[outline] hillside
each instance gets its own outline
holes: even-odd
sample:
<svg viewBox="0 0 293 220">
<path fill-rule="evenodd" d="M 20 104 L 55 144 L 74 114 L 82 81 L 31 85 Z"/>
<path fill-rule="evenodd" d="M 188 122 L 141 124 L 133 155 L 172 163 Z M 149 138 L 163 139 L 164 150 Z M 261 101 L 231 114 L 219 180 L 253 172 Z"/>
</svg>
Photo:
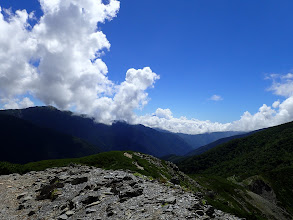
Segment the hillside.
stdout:
<svg viewBox="0 0 293 220">
<path fill-rule="evenodd" d="M 224 138 L 219 139 L 213 142 L 203 146 L 195 149 L 190 152 L 189 152 L 183 156 L 179 156 L 174 154 L 168 155 L 166 155 L 162 157 L 159 158 L 165 160 L 175 163 L 179 163 L 184 160 L 189 158 L 189 157 L 202 154 L 213 148 L 217 146 L 228 142 L 234 139 L 245 137 L 250 135 L 254 133 L 260 131 L 258 130 L 259 131 L 248 132 L 250 133 L 245 133 L 237 135 L 231 136 Z M 218 133 L 223 133 L 224 135 L 224 132 L 220 132 Z M 214 134 L 212 133 L 211 133 L 209 134 Z M 237 133 L 236 131 L 235 133 Z"/>
<path fill-rule="evenodd" d="M 227 184 L 232 188 L 232 184 L 239 184 L 252 191 L 256 194 L 247 195 L 244 190 L 240 196 L 245 200 L 251 195 L 256 196 L 259 200 L 264 198 L 263 208 L 271 206 L 271 214 L 266 213 L 266 217 L 271 216 L 270 219 L 286 219 L 286 212 L 282 213 L 283 218 L 276 216 L 272 217 L 275 209 L 284 208 L 293 216 L 293 194 L 291 186 L 293 185 L 293 122 L 269 128 L 258 132 L 247 137 L 236 139 L 216 147 L 203 154 L 197 156 L 193 156 L 179 162 L 178 166 L 183 171 L 190 174 L 195 174 L 194 179 L 203 179 L 200 176 L 208 175 L 213 177 L 218 176 L 230 181 Z M 215 185 L 210 184 L 210 186 L 215 191 Z M 223 193 L 223 190 L 217 189 L 219 194 Z"/>
<path fill-rule="evenodd" d="M 13 116 L 0 114 L 0 124 L 1 122 L 0 130 L 1 148 L 0 161 L 7 161 L 17 163 L 25 163 L 33 161 L 37 161 L 47 159 L 53 159 L 73 157 L 79 157 L 94 154 L 100 152 L 99 148 L 93 146 L 78 138 L 46 128 L 42 128 L 31 123 Z"/>
<path fill-rule="evenodd" d="M 26 172 L 24 175 L 14 174 L 0 176 L 0 219 L 14 219 L 14 215 L 19 219 L 143 219 L 212 219 L 226 220 L 230 219 L 241 220 L 235 216 L 221 211 L 206 203 L 201 194 L 190 191 L 182 184 L 181 180 L 195 184 L 189 177 L 180 172 L 174 164 L 166 163 L 151 156 L 133 152 L 108 152 L 78 159 L 42 161 L 24 166 L 43 171 Z M 86 166 L 72 163 L 73 161 L 79 163 L 88 163 L 92 166 Z M 44 168 L 57 165 L 63 167 L 57 167 L 44 170 Z M 109 169 L 96 168 L 105 166 Z M 122 171 L 122 168 L 130 170 Z M 136 172 L 132 174 L 131 170 Z"/>
<path fill-rule="evenodd" d="M 171 154 L 182 155 L 191 151 L 192 147 L 175 134 L 171 133 L 160 132 L 154 129 L 140 125 L 132 125 L 122 122 L 113 123 L 111 126 L 99 123 L 95 123 L 93 119 L 82 116 L 75 115 L 71 112 L 67 111 L 61 111 L 53 107 L 47 106 L 49 107 L 34 107 L 25 109 L 9 110 L 1 110 L 0 114 L 7 114 L 15 116 L 28 121 L 38 126 L 48 128 L 80 138 L 95 146 L 102 148 L 103 151 L 122 150 L 131 150 L 149 154 L 160 157 L 161 156 Z"/>
<path fill-rule="evenodd" d="M 259 131 L 252 131 L 254 132 L 250 132 L 236 135 L 230 136 L 223 138 L 217 140 L 213 142 L 195 149 L 195 150 L 192 151 L 186 154 L 185 156 L 191 156 L 198 155 L 202 154 L 215 147 L 221 144 L 223 144 L 235 139 L 236 139 L 249 136 Z"/>
<path fill-rule="evenodd" d="M 247 137 L 232 140 L 227 143 L 220 145 L 201 155 L 190 157 L 180 163 L 181 170 L 191 173 L 197 173 L 216 174 L 227 177 L 234 175 L 246 177 L 269 171 L 292 166 L 293 164 L 293 122 L 292 122 L 263 130 Z"/>
<path fill-rule="evenodd" d="M 246 133 L 245 132 L 231 131 L 228 131 L 224 132 L 213 132 L 201 134 L 193 135 L 186 134 L 180 133 L 176 134 L 179 136 L 187 142 L 193 149 L 197 149 L 198 148 L 206 145 L 216 141 L 217 140 L 224 138 L 242 134 Z"/>
</svg>

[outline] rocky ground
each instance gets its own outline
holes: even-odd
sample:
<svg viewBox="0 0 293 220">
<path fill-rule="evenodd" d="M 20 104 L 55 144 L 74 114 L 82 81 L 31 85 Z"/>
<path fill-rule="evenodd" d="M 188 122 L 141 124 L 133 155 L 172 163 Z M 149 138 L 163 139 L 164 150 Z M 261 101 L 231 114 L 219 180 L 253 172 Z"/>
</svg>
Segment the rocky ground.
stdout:
<svg viewBox="0 0 293 220">
<path fill-rule="evenodd" d="M 44 171 L 32 172 L 23 175 L 15 174 L 0 176 L 0 219 L 6 220 L 15 219 L 56 219 L 60 220 L 69 219 L 92 219 L 96 220 L 101 219 L 176 219 L 239 219 L 239 218 L 215 209 L 211 206 L 206 204 L 199 195 L 184 191 L 179 185 L 175 185 L 168 182 L 163 184 L 143 176 L 134 175 L 128 172 L 105 170 L 98 168 L 76 165 L 72 165 L 67 167 L 48 169 Z"/>
</svg>

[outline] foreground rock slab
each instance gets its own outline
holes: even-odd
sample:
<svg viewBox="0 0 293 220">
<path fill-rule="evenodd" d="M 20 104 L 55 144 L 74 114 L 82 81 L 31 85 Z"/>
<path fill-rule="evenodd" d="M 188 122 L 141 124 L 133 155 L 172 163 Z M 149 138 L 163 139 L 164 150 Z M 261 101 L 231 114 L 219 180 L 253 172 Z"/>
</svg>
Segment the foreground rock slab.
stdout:
<svg viewBox="0 0 293 220">
<path fill-rule="evenodd" d="M 119 171 L 105 170 L 98 168 L 75 165 L 73 166 L 48 169 L 44 171 L 32 172 L 23 175 L 15 174 L 0 176 L 0 219 L 10 220 L 29 219 L 64 220 L 103 219 L 159 219 L 223 219 L 227 220 L 231 219 L 240 219 L 234 216 L 215 209 L 209 205 L 203 205 L 201 198 L 190 192 L 185 192 L 180 186 L 171 184 L 162 184 L 147 178 L 139 177 L 124 171 Z"/>
</svg>

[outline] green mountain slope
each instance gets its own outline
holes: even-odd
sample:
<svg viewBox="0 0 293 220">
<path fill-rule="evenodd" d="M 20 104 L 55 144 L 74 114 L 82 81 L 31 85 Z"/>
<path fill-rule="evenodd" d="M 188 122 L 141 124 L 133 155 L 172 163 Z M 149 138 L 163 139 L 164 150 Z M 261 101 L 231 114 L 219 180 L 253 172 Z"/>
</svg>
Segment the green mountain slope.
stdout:
<svg viewBox="0 0 293 220">
<path fill-rule="evenodd" d="M 221 144 L 227 143 L 228 142 L 234 139 L 236 139 L 252 135 L 254 133 L 259 131 L 252 131 L 254 132 L 245 133 L 236 135 L 223 138 L 217 140 L 213 142 L 203 146 L 199 147 L 185 155 L 186 156 L 191 156 L 203 154 L 205 152 L 206 152 L 211 149 Z"/>
<path fill-rule="evenodd" d="M 126 170 L 132 172 L 136 175 L 141 176 L 143 175 L 151 179 L 156 179 L 164 184 L 168 181 L 172 181 L 172 179 L 176 179 L 176 184 L 179 184 L 191 190 L 196 190 L 199 186 L 196 182 L 186 175 L 181 172 L 176 165 L 159 159 L 152 156 L 136 152 L 128 151 L 112 151 L 110 152 L 104 152 L 97 154 L 79 158 L 71 158 L 51 160 L 44 160 L 35 162 L 31 162 L 23 165 L 6 162 L 0 162 L 0 175 L 4 175 L 14 173 L 18 173 L 23 174 L 32 171 L 39 171 L 47 169 L 45 168 L 60 167 L 69 166 L 73 164 L 78 164 L 82 165 L 93 166 L 105 169 L 118 170 Z"/>
<path fill-rule="evenodd" d="M 292 189 L 293 183 L 293 122 L 285 124 L 263 130 L 244 138 L 235 139 L 212 149 L 203 154 L 197 156 L 193 156 L 179 162 L 178 165 L 182 171 L 193 175 L 195 179 L 208 183 L 208 188 L 216 193 L 217 197 L 213 202 L 218 202 L 225 197 L 225 189 L 216 187 L 223 180 L 227 187 L 233 188 L 233 183 L 245 188 L 243 189 L 237 189 L 233 192 L 238 192 L 236 197 L 226 198 L 227 203 L 226 208 L 231 208 L 235 210 L 254 210 L 255 208 L 263 214 L 254 214 L 260 220 L 262 215 L 264 219 L 292 219 L 293 213 L 293 193 Z M 240 201 L 238 202 L 239 208 L 231 207 L 232 202 L 237 202 L 237 197 Z M 221 181 L 215 181 L 212 185 L 209 180 L 210 178 L 221 179 Z M 249 208 L 243 204 L 243 200 L 254 207 L 254 209 Z"/>
<path fill-rule="evenodd" d="M 293 166 L 293 121 L 282 125 L 266 129 L 244 138 L 236 139 L 224 144 L 220 145 L 201 155 L 188 158 L 180 163 L 180 166 L 183 171 L 190 173 L 196 173 L 215 174 L 226 177 L 236 175 L 243 178 L 277 169 Z"/>
<path fill-rule="evenodd" d="M 0 132 L 1 148 L 0 161 L 7 161 L 15 163 L 25 163 L 33 161 L 37 161 L 47 159 L 53 159 L 73 157 L 79 157 L 94 154 L 100 152 L 98 148 L 92 146 L 86 142 L 78 138 L 46 128 L 41 128 L 26 121 L 9 115 L 0 115 Z"/>
<path fill-rule="evenodd" d="M 225 131 L 227 132 L 215 132 L 205 133 L 201 134 L 193 135 L 178 133 L 177 135 L 179 136 L 187 142 L 193 149 L 197 149 L 200 147 L 204 146 L 213 142 L 220 139 L 237 135 L 243 134 L 246 132 L 229 131 Z"/>
<path fill-rule="evenodd" d="M 80 138 L 95 146 L 101 147 L 103 151 L 124 150 L 131 150 L 149 154 L 160 157 L 161 156 L 169 154 L 183 155 L 192 150 L 192 147 L 181 138 L 175 134 L 162 132 L 156 130 L 142 125 L 132 125 L 122 122 L 113 123 L 111 126 L 99 123 L 95 123 L 92 118 L 76 115 L 68 111 L 61 111 L 53 107 L 48 106 L 46 107 L 34 107 L 25 109 L 9 110 L 0 110 L 0 114 L 7 114 L 15 116 L 28 121 L 38 126 L 48 128 Z"/>
</svg>

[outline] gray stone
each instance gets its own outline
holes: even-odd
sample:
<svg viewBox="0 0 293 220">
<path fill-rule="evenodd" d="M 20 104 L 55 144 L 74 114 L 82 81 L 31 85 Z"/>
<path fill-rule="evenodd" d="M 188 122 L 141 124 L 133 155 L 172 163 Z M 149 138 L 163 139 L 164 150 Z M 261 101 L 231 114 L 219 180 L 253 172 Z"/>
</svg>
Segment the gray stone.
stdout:
<svg viewBox="0 0 293 220">
<path fill-rule="evenodd" d="M 195 213 L 200 216 L 203 216 L 205 214 L 203 210 L 196 210 L 196 212 Z"/>
<path fill-rule="evenodd" d="M 67 220 L 68 218 L 69 217 L 65 214 L 63 214 L 57 218 L 59 219 L 57 220 Z"/>
<path fill-rule="evenodd" d="M 100 201 L 95 201 L 97 202 L 94 202 L 86 206 L 86 208 L 91 207 L 97 205 L 101 203 Z"/>
<path fill-rule="evenodd" d="M 72 211 L 67 211 L 65 214 L 68 216 L 71 216 L 75 213 Z"/>
<path fill-rule="evenodd" d="M 94 196 L 91 195 L 85 198 L 81 201 L 83 204 L 88 205 L 98 201 L 99 200 L 99 196 L 98 195 Z"/>
<path fill-rule="evenodd" d="M 13 180 L 10 175 L 0 176 L 0 183 L 12 181 L 11 186 L 18 191 L 13 194 L 6 193 L 7 190 L 0 191 L 0 219 L 14 219 L 14 216 L 18 216 L 18 219 L 58 219 L 63 220 L 69 219 L 76 220 L 105 219 L 109 220 L 124 219 L 187 219 L 185 218 L 196 219 L 213 218 L 218 220 L 229 219 L 238 220 L 239 218 L 212 208 L 212 206 L 200 203 L 201 199 L 198 195 L 183 191 L 179 184 L 173 187 L 150 180 L 146 177 L 140 178 L 135 176 L 129 172 L 105 170 L 98 168 L 91 168 L 84 166 L 72 166 L 74 167 L 56 168 L 17 176 L 17 180 Z M 148 155 L 133 153 L 148 161 L 155 161 L 154 164 L 160 168 L 163 168 L 160 160 Z M 32 198 L 42 197 L 43 199 L 50 198 L 58 192 L 61 194 L 54 200 L 48 201 L 39 201 Z M 5 201 L 16 200 L 16 205 L 11 208 L 5 208 L 10 205 Z M 182 179 L 184 174 L 180 174 L 179 179 Z M 172 176 L 176 176 L 175 172 Z"/>
<path fill-rule="evenodd" d="M 176 175 L 174 178 L 173 176 L 170 180 L 170 182 L 176 185 L 179 185 L 180 184 L 180 180 Z"/>
<path fill-rule="evenodd" d="M 176 198 L 172 196 L 173 197 L 170 197 L 164 200 L 165 203 L 170 204 L 175 204 L 176 202 Z"/>
<path fill-rule="evenodd" d="M 79 177 L 74 179 L 71 181 L 72 186 L 73 185 L 77 185 L 88 181 L 88 177 Z"/>
<path fill-rule="evenodd" d="M 30 211 L 28 214 L 28 216 L 31 216 L 35 214 L 35 211 Z"/>
<path fill-rule="evenodd" d="M 23 198 L 23 202 L 25 202 L 29 200 L 34 199 L 30 196 L 25 196 L 27 197 Z"/>
<path fill-rule="evenodd" d="M 24 192 L 20 194 L 17 196 L 17 199 L 21 199 L 22 198 L 29 193 L 25 192 Z"/>
<path fill-rule="evenodd" d="M 86 208 L 86 214 L 88 214 L 92 213 L 97 212 L 97 209 L 92 208 L 88 208 L 87 210 Z"/>
</svg>

